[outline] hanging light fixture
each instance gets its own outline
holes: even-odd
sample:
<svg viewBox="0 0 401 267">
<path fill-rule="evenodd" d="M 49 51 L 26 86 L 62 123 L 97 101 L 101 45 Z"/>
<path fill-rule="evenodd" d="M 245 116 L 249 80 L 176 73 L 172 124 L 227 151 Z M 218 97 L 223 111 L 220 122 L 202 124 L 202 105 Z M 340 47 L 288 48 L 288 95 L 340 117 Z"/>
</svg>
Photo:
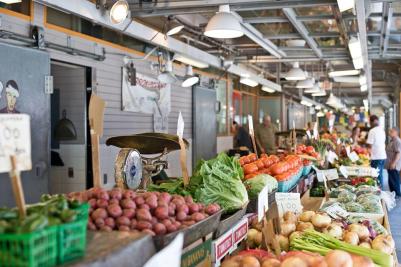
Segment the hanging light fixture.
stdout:
<svg viewBox="0 0 401 267">
<path fill-rule="evenodd" d="M 194 76 L 192 67 L 191 65 L 187 65 L 186 68 L 186 74 L 185 79 L 182 83 L 181 86 L 184 87 L 190 87 L 198 83 L 199 82 L 199 78 L 198 76 Z"/>
<path fill-rule="evenodd" d="M 315 84 L 315 79 L 313 78 L 307 78 L 307 79 L 299 81 L 298 83 L 297 81 L 296 88 L 312 88 Z"/>
<path fill-rule="evenodd" d="M 167 36 L 171 36 L 176 34 L 180 32 L 184 27 L 185 26 L 180 23 L 176 22 L 176 20 L 171 16 L 170 15 L 167 19 L 167 25 L 166 34 Z"/>
<path fill-rule="evenodd" d="M 318 82 L 315 82 L 312 88 L 311 88 L 304 90 L 304 93 L 318 93 L 322 90 L 321 89 Z"/>
<path fill-rule="evenodd" d="M 251 87 L 256 87 L 258 84 L 259 83 L 247 77 L 241 77 L 240 79 L 240 83 L 244 84 Z"/>
<path fill-rule="evenodd" d="M 11 4 L 20 3 L 23 1 L 21 0 L 0 0 L 0 2 L 2 2 L 6 4 Z"/>
<path fill-rule="evenodd" d="M 174 74 L 173 71 L 173 65 L 171 60 L 168 60 L 165 65 L 165 70 L 161 72 L 158 76 L 158 80 L 163 83 L 171 84 L 177 81 L 177 79 Z"/>
<path fill-rule="evenodd" d="M 363 86 L 362 84 L 360 88 L 361 92 L 363 92 L 367 91 L 368 87 L 367 89 L 367 84 L 363 84 Z"/>
<path fill-rule="evenodd" d="M 347 10 L 352 9 L 355 7 L 355 0 L 337 0 L 337 2 L 340 12 L 343 12 Z"/>
<path fill-rule="evenodd" d="M 287 73 L 285 77 L 286 80 L 296 81 L 297 80 L 305 80 L 306 78 L 305 72 L 299 67 L 299 63 L 297 62 L 296 61 L 293 65 L 293 69 L 292 67 Z"/>
<path fill-rule="evenodd" d="M 209 37 L 221 39 L 228 38 L 237 38 L 243 36 L 242 26 L 238 20 L 230 11 L 229 5 L 220 5 L 219 10 L 209 21 L 205 29 L 204 34 Z"/>
<path fill-rule="evenodd" d="M 128 16 L 129 12 L 129 5 L 127 1 L 125 0 L 117 0 L 119 1 L 107 1 L 106 4 L 107 6 L 111 6 L 110 11 L 110 21 L 114 24 L 119 24 L 123 22 Z"/>
<path fill-rule="evenodd" d="M 175 54 L 173 58 L 173 60 L 176 60 L 182 63 L 193 66 L 199 68 L 206 68 L 210 66 L 208 64 L 194 59 L 187 56 L 185 56 L 181 54 Z"/>
<path fill-rule="evenodd" d="M 276 91 L 274 89 L 270 88 L 267 86 L 263 85 L 261 89 L 266 92 L 269 93 L 273 93 Z"/>
<path fill-rule="evenodd" d="M 353 70 L 348 70 L 334 71 L 330 71 L 328 74 L 330 78 L 335 77 L 350 76 L 357 75 L 361 72 L 359 70 L 355 69 Z"/>
</svg>

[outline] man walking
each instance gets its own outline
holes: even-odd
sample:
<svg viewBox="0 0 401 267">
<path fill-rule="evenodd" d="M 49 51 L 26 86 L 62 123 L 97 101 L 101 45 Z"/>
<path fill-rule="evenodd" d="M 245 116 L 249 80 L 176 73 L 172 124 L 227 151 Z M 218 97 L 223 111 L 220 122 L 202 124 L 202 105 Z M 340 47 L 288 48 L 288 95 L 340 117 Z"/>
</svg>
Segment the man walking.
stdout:
<svg viewBox="0 0 401 267">
<path fill-rule="evenodd" d="M 401 168 L 401 140 L 399 137 L 399 128 L 394 127 L 389 130 L 389 135 L 391 139 L 387 146 L 386 151 L 387 155 L 386 168 L 388 172 L 389 180 L 389 185 L 390 191 L 394 191 L 397 197 L 401 197 L 400 184 L 400 177 L 399 172 Z"/>
<path fill-rule="evenodd" d="M 379 173 L 378 180 L 382 189 L 383 189 L 383 170 L 385 161 L 387 157 L 386 154 L 386 148 L 385 146 L 386 136 L 385 132 L 383 128 L 379 126 L 379 119 L 375 114 L 370 117 L 370 124 L 372 128 L 370 129 L 366 143 L 367 143 L 370 149 L 371 159 L 371 167 L 378 169 Z"/>
<path fill-rule="evenodd" d="M 259 149 L 261 153 L 274 154 L 276 151 L 276 138 L 275 134 L 277 130 L 275 126 L 271 123 L 271 118 L 268 114 L 263 117 L 263 122 L 256 130 L 256 142 Z"/>
</svg>

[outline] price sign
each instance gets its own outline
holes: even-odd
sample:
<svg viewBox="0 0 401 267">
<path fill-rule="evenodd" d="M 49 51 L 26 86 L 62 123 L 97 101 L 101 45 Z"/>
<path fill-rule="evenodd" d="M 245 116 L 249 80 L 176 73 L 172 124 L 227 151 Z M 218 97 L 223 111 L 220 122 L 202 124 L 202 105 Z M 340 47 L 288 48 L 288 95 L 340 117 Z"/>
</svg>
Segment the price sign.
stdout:
<svg viewBox="0 0 401 267">
<path fill-rule="evenodd" d="M 339 204 L 340 203 L 335 203 L 325 208 L 324 211 L 330 216 L 335 219 L 344 219 L 348 217 L 349 215 L 347 211 L 342 208 Z"/>
<path fill-rule="evenodd" d="M 258 221 L 260 222 L 264 217 L 268 209 L 268 186 L 265 186 L 259 194 L 258 197 Z"/>
<path fill-rule="evenodd" d="M 313 136 L 315 140 L 317 140 L 319 135 L 318 132 L 318 126 L 317 122 L 315 122 L 313 130 Z"/>
<path fill-rule="evenodd" d="M 281 217 L 283 216 L 285 212 L 290 211 L 299 214 L 302 212 L 302 207 L 300 199 L 300 194 L 298 193 L 276 193 L 275 196 L 279 216 Z"/>
<path fill-rule="evenodd" d="M 253 119 L 252 115 L 248 115 L 248 121 L 249 129 L 249 133 L 250 135 L 254 135 L 254 132 Z"/>
<path fill-rule="evenodd" d="M 342 175 L 346 178 L 348 178 L 348 172 L 346 167 L 344 166 L 340 166 L 339 169 Z"/>
<path fill-rule="evenodd" d="M 23 114 L 1 114 L 0 117 L 0 173 L 11 171 L 12 167 L 11 165 L 10 156 L 15 156 L 16 162 L 16 169 L 19 171 L 31 170 L 32 166 L 31 157 L 31 143 L 30 120 L 29 115 Z"/>
<path fill-rule="evenodd" d="M 337 169 L 333 168 L 335 169 L 322 170 L 322 171 L 326 177 L 328 181 L 332 180 L 335 180 L 339 178 L 338 172 Z"/>
<path fill-rule="evenodd" d="M 179 233 L 171 243 L 156 254 L 143 266 L 146 267 L 154 267 L 165 266 L 180 267 L 181 265 L 181 258 L 184 240 L 184 235 L 183 233 Z"/>
<path fill-rule="evenodd" d="M 343 171 L 347 174 L 347 178 L 349 176 L 362 176 L 377 177 L 378 175 L 378 169 L 373 168 L 371 167 L 359 166 L 355 167 L 347 166 L 342 166 L 339 168 L 343 167 Z"/>
<path fill-rule="evenodd" d="M 355 151 L 352 152 L 348 155 L 349 159 L 353 162 L 355 162 L 359 160 L 359 157 Z"/>
<path fill-rule="evenodd" d="M 181 111 L 179 113 L 177 124 L 177 134 L 181 139 L 183 138 L 184 128 L 184 121 Z"/>
<path fill-rule="evenodd" d="M 311 134 L 309 130 L 306 131 L 306 132 L 308 139 L 311 139 Z"/>
<path fill-rule="evenodd" d="M 332 163 L 330 164 L 334 163 L 335 160 L 338 160 L 338 157 L 336 153 L 330 150 L 327 155 L 327 159 L 329 163 Z"/>
</svg>

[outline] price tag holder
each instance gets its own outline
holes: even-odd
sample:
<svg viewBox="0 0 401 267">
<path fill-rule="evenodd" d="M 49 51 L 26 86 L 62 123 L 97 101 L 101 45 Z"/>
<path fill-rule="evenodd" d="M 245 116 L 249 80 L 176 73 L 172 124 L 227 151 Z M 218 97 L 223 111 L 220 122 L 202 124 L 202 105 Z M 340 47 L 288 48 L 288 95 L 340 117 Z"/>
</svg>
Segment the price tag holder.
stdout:
<svg viewBox="0 0 401 267">
<path fill-rule="evenodd" d="M 184 235 L 183 233 L 179 233 L 171 243 L 156 254 L 143 266 L 146 267 L 156 267 L 163 266 L 180 267 L 181 265 L 181 258 L 184 240 Z"/>
<path fill-rule="evenodd" d="M 359 157 L 355 151 L 352 152 L 348 155 L 349 159 L 353 162 L 355 162 L 359 160 Z"/>
<path fill-rule="evenodd" d="M 285 212 L 290 211 L 299 214 L 302 212 L 302 207 L 300 199 L 300 193 L 275 193 L 275 197 L 278 210 L 279 217 L 283 216 Z"/>
<path fill-rule="evenodd" d="M 266 185 L 259 194 L 258 197 L 258 218 L 259 223 L 264 217 L 268 209 L 268 186 Z"/>
<path fill-rule="evenodd" d="M 324 209 L 325 212 L 334 219 L 346 219 L 349 215 L 349 213 L 340 206 L 339 203 L 334 203 L 334 204 L 329 206 Z"/>
</svg>

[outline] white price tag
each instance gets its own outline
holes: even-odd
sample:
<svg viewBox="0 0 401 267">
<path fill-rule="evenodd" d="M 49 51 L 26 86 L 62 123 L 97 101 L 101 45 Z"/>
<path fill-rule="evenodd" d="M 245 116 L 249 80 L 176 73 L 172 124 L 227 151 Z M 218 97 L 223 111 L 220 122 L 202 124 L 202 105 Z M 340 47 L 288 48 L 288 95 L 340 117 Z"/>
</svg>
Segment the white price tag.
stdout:
<svg viewBox="0 0 401 267">
<path fill-rule="evenodd" d="M 349 177 L 350 176 L 362 176 L 377 177 L 378 175 L 378 169 L 373 168 L 371 167 L 359 166 L 355 167 L 349 166 L 342 166 Z"/>
<path fill-rule="evenodd" d="M 184 128 L 184 120 L 182 116 L 182 113 L 180 112 L 178 117 L 177 126 L 177 133 L 178 137 L 182 139 L 183 138 Z"/>
<path fill-rule="evenodd" d="M 346 148 L 346 153 L 348 157 L 349 157 L 351 150 L 350 146 L 346 146 L 345 150 Z"/>
<path fill-rule="evenodd" d="M 249 133 L 252 137 L 254 134 L 253 118 L 252 115 L 248 115 L 248 121 L 249 129 Z"/>
<path fill-rule="evenodd" d="M 306 132 L 308 139 L 311 139 L 311 134 L 309 130 L 306 131 Z"/>
<path fill-rule="evenodd" d="M 313 130 L 313 136 L 315 140 L 317 140 L 319 135 L 318 132 L 318 126 L 317 122 L 315 122 Z"/>
<path fill-rule="evenodd" d="M 327 159 L 330 164 L 331 162 L 331 164 L 335 162 L 335 160 L 338 160 L 338 157 L 336 153 L 330 150 L 331 151 L 328 151 L 327 155 Z"/>
<path fill-rule="evenodd" d="M 179 233 L 171 243 L 149 259 L 149 261 L 143 266 L 146 267 L 156 267 L 163 266 L 180 267 L 181 265 L 181 258 L 184 240 L 184 235 L 183 233 Z"/>
<path fill-rule="evenodd" d="M 0 114 L 0 173 L 11 171 L 11 165 L 10 156 L 15 155 L 17 163 L 17 170 L 22 171 L 31 170 L 32 166 L 31 157 L 31 143 L 30 120 L 29 114 Z"/>
<path fill-rule="evenodd" d="M 348 217 L 349 215 L 347 211 L 342 208 L 339 204 L 340 203 L 335 203 L 333 204 L 323 210 L 330 216 L 335 219 L 344 219 Z"/>
<path fill-rule="evenodd" d="M 346 178 L 348 178 L 348 172 L 346 167 L 344 166 L 340 166 L 339 169 L 340 173 Z"/>
<path fill-rule="evenodd" d="M 259 194 L 258 197 L 258 207 L 257 205 L 258 211 L 258 221 L 260 222 L 264 217 L 268 209 L 268 186 L 266 185 Z"/>
<path fill-rule="evenodd" d="M 295 129 L 295 121 L 293 119 L 292 125 L 293 125 L 292 129 Z"/>
<path fill-rule="evenodd" d="M 300 199 L 300 194 L 298 193 L 275 193 L 275 197 L 278 210 L 279 217 L 283 216 L 285 212 L 290 211 L 299 214 L 302 212 L 302 207 Z"/>
<path fill-rule="evenodd" d="M 329 181 L 338 179 L 339 177 L 337 169 L 334 168 L 334 169 L 323 170 L 323 174 L 324 173 L 326 177 Z"/>
<path fill-rule="evenodd" d="M 341 144 L 341 140 L 339 139 L 337 139 L 337 145 L 340 145 Z"/>
<path fill-rule="evenodd" d="M 349 159 L 353 162 L 355 162 L 359 160 L 359 157 L 355 151 L 351 152 L 349 155 Z"/>
</svg>

